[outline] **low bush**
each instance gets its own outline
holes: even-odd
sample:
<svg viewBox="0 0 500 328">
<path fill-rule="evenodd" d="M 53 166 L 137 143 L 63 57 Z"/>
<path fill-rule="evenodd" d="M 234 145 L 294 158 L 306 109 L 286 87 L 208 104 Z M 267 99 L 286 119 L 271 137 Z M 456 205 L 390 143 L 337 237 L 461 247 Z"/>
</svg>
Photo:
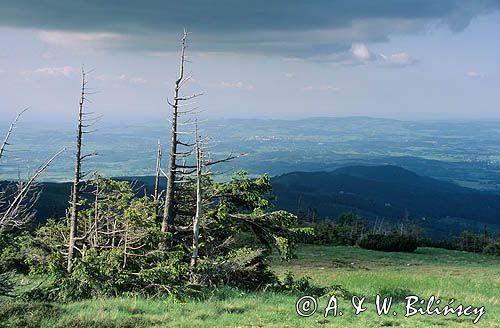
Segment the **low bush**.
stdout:
<svg viewBox="0 0 500 328">
<path fill-rule="evenodd" d="M 203 205 L 203 215 L 200 220 L 200 230 L 196 261 L 192 261 L 193 247 L 192 227 L 196 199 L 194 182 L 190 180 L 183 184 L 177 197 L 182 197 L 183 203 L 176 210 L 175 226 L 168 232 L 161 231 L 158 210 L 162 205 L 148 197 L 138 198 L 132 185 L 126 181 L 116 181 L 98 176 L 87 185 L 89 189 L 95 188 L 95 201 L 83 199 L 79 212 L 75 250 L 71 270 L 67 269 L 67 252 L 69 225 L 66 219 L 50 219 L 22 244 L 26 254 L 24 261 L 31 275 L 49 277 L 49 283 L 24 293 L 22 299 L 69 301 L 116 296 L 132 293 L 148 296 L 174 297 L 182 299 L 193 294 L 200 294 L 200 290 L 224 285 L 250 290 L 264 289 L 275 284 L 278 279 L 269 267 L 269 258 L 274 249 L 284 261 L 293 258 L 294 243 L 304 236 L 312 233 L 312 229 L 298 226 L 297 217 L 285 211 L 270 211 L 270 200 L 271 185 L 268 175 L 252 179 L 244 172 L 240 172 L 228 182 L 217 183 L 210 180 L 204 181 L 206 201 Z M 10 268 L 19 261 L 15 256 L 18 252 L 11 250 L 3 257 Z"/>
<path fill-rule="evenodd" d="M 500 256 L 500 242 L 491 242 L 491 243 L 485 246 L 482 251 L 483 253 L 493 255 Z"/>
<path fill-rule="evenodd" d="M 354 295 L 346 289 L 340 285 L 335 285 L 327 287 L 323 287 L 311 284 L 311 278 L 308 276 L 297 278 L 290 272 L 287 272 L 282 280 L 277 280 L 276 283 L 272 286 L 272 290 L 279 292 L 283 292 L 288 293 L 304 295 L 311 295 L 319 297 L 324 295 L 331 296 L 335 296 L 339 298 L 350 299 Z"/>
<path fill-rule="evenodd" d="M 45 318 L 57 317 L 62 315 L 63 311 L 59 306 L 52 303 L 42 302 L 22 302 L 18 303 L 5 303 L 0 306 L 0 328 L 34 327 L 41 327 L 41 321 Z"/>
</svg>

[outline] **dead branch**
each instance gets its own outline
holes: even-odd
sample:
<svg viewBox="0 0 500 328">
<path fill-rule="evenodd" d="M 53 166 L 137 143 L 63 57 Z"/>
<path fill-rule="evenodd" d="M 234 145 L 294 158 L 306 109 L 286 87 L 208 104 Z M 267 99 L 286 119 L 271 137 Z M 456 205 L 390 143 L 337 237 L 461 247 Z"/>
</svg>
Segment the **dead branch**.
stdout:
<svg viewBox="0 0 500 328">
<path fill-rule="evenodd" d="M 0 148 L 0 159 L 1 159 L 4 152 L 6 146 L 9 145 L 8 141 L 21 115 L 29 109 L 29 107 L 28 107 L 19 112 L 15 118 L 12 122 L 10 126 L 3 142 Z"/>
<path fill-rule="evenodd" d="M 47 161 L 38 168 L 31 176 L 26 183 L 24 183 L 21 185 L 17 195 L 3 214 L 0 220 L 0 227 L 14 226 L 18 227 L 24 225 L 26 220 L 19 218 L 19 213 L 24 212 L 22 205 L 33 186 L 38 177 L 43 173 L 60 154 L 66 150 L 66 148 L 63 148 L 55 154 Z"/>
</svg>

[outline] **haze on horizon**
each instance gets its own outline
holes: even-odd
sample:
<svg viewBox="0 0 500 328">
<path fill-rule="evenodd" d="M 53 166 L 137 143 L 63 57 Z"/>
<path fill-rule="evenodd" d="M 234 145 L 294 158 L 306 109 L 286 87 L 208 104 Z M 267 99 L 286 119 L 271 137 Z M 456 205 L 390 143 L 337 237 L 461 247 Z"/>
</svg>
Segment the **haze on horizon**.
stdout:
<svg viewBox="0 0 500 328">
<path fill-rule="evenodd" d="M 9 121 L 23 107 L 32 106 L 24 119 L 28 121 L 49 122 L 72 122 L 76 115 L 82 62 L 90 71 L 90 85 L 97 93 L 91 96 L 91 110 L 103 115 L 105 121 L 143 122 L 165 120 L 170 112 L 165 100 L 172 95 L 172 86 L 177 74 L 179 38 L 184 26 L 191 32 L 188 51 L 193 79 L 187 91 L 205 91 L 199 103 L 206 116 L 240 118 L 272 117 L 285 119 L 318 116 L 366 116 L 416 120 L 500 120 L 500 66 L 499 62 L 500 0 L 388 0 L 376 2 L 370 0 L 338 1 L 248 1 L 221 0 L 214 2 L 188 0 L 181 3 L 172 1 L 103 1 L 21 0 L 16 2 L 0 0 L 0 89 L 0 121 Z"/>
</svg>

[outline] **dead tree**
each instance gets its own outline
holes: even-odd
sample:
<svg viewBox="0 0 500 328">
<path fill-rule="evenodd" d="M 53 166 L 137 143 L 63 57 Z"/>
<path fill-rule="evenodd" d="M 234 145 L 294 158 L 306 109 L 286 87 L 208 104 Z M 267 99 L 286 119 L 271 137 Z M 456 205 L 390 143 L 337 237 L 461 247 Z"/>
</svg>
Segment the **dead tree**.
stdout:
<svg viewBox="0 0 500 328">
<path fill-rule="evenodd" d="M 6 148 L 9 144 L 9 139 L 11 136 L 15 128 L 18 121 L 21 116 L 28 108 L 25 108 L 25 109 L 18 113 L 18 114 L 15 118 L 10 125 L 6 135 L 0 147 L 0 161 Z M 4 189 L 0 190 L 0 217 L 7 209 L 3 207 L 8 203 L 8 199 L 7 198 L 9 195 L 8 186 Z M 20 189 L 19 187 L 18 190 Z"/>
<path fill-rule="evenodd" d="M 188 166 L 176 163 L 179 157 L 186 157 L 192 155 L 192 149 L 184 152 L 179 152 L 179 146 L 190 147 L 195 146 L 179 140 L 179 135 L 183 133 L 179 129 L 179 115 L 183 114 L 192 113 L 195 109 L 181 111 L 180 108 L 192 105 L 184 102 L 197 97 L 202 94 L 195 94 L 188 96 L 184 96 L 180 95 L 181 88 L 192 76 L 185 76 L 185 63 L 187 62 L 185 53 L 186 49 L 186 41 L 188 33 L 185 30 L 181 42 L 181 58 L 180 62 L 179 75 L 175 83 L 174 95 L 173 102 L 168 102 L 172 109 L 171 129 L 170 133 L 171 139 L 168 165 L 168 169 L 166 175 L 166 184 L 165 201 L 161 229 L 162 232 L 167 232 L 174 226 L 175 214 L 175 200 L 176 184 L 179 183 L 178 178 L 183 169 L 193 169 L 197 166 Z"/>
<path fill-rule="evenodd" d="M 138 202 L 134 204 L 133 200 L 136 190 L 134 185 L 129 185 L 128 182 L 119 182 L 108 179 L 103 179 L 97 175 L 90 183 L 94 188 L 94 202 L 92 206 L 94 210 L 93 215 L 80 216 L 78 224 L 78 228 L 79 235 L 74 239 L 78 242 L 75 246 L 75 252 L 79 252 L 81 258 L 85 258 L 87 250 L 113 250 L 120 249 L 123 261 L 122 267 L 125 268 L 131 257 L 136 257 L 147 256 L 144 254 L 148 251 L 147 244 L 147 238 L 150 233 L 149 229 L 149 224 L 142 220 L 128 219 L 126 213 L 130 206 L 137 206 L 137 212 L 142 214 L 145 221 L 151 218 L 149 205 Z M 117 207 L 117 203 L 122 204 Z"/>
<path fill-rule="evenodd" d="M 193 219 L 193 237 L 192 254 L 190 264 L 190 269 L 192 276 L 194 276 L 199 250 L 200 220 L 203 214 L 202 211 L 203 194 L 202 181 L 203 157 L 203 153 L 202 142 L 199 135 L 198 127 L 196 125 L 196 136 L 195 134 L 196 142 L 196 210 L 195 215 Z"/>
<path fill-rule="evenodd" d="M 145 238 L 147 237 L 147 230 L 137 227 L 133 227 L 127 222 L 124 227 L 124 231 L 121 243 L 123 244 L 123 262 L 122 267 L 125 268 L 127 263 L 127 258 L 137 256 L 144 256 L 142 249 L 146 246 Z"/>
<path fill-rule="evenodd" d="M 12 195 L 7 191 L 3 192 L 4 199 L 0 199 L 0 205 L 2 205 L 2 209 L 0 215 L 0 228 L 10 229 L 11 228 L 21 228 L 32 218 L 33 214 L 32 210 L 35 202 L 38 200 L 39 192 L 36 190 L 35 185 L 37 179 L 65 149 L 65 147 L 44 163 L 32 174 L 26 182 L 19 181 L 17 187 L 17 191 L 12 193 Z M 25 108 L 20 112 L 12 122 L 10 126 L 3 142 L 0 148 L 0 160 L 9 144 L 9 140 L 20 117 L 29 108 Z M 9 200 L 9 199 L 11 195 L 13 199 Z"/>
<path fill-rule="evenodd" d="M 82 181 L 83 183 L 82 163 L 84 159 L 96 155 L 95 153 L 82 155 L 82 147 L 83 135 L 92 132 L 84 130 L 90 126 L 89 121 L 93 120 L 86 116 L 93 114 L 85 111 L 85 103 L 88 101 L 87 96 L 90 94 L 87 90 L 87 81 L 86 77 L 87 73 L 82 65 L 82 70 L 81 91 L 79 105 L 77 130 L 74 177 L 73 182 L 70 203 L 70 217 L 69 224 L 70 230 L 68 240 L 67 266 L 67 270 L 70 274 L 72 272 L 73 262 L 78 223 L 79 205 L 80 194 L 81 194 L 83 188 Z"/>
<path fill-rule="evenodd" d="M 207 150 L 206 143 L 209 138 L 204 138 L 200 135 L 197 122 L 196 124 L 195 133 L 196 172 L 196 208 L 195 215 L 193 218 L 193 235 L 192 252 L 190 264 L 190 271 L 193 282 L 196 282 L 196 267 L 199 254 L 200 224 L 201 219 L 203 215 L 204 194 L 203 181 L 204 176 L 212 175 L 212 173 L 204 170 L 209 167 L 219 163 L 228 162 L 244 154 L 235 155 L 231 154 L 225 158 L 218 160 L 211 160 L 209 155 L 206 157 Z"/>
<path fill-rule="evenodd" d="M 98 245 L 99 237 L 99 198 L 100 194 L 99 183 L 99 179 L 96 179 L 96 188 L 94 194 L 95 192 L 94 209 L 94 231 L 95 229 L 93 245 L 95 246 Z"/>
<path fill-rule="evenodd" d="M 12 122 L 10 126 L 3 142 L 0 148 L 0 160 L 2 157 L 4 152 L 7 145 L 9 145 L 9 139 L 18 121 L 22 114 L 28 110 L 30 108 L 26 108 L 19 112 L 18 114 L 14 120 Z"/>
<path fill-rule="evenodd" d="M 52 163 L 61 153 L 65 151 L 65 147 L 54 155 L 37 169 L 25 183 L 20 183 L 17 194 L 9 204 L 5 211 L 1 214 L 0 221 L 0 226 L 5 228 L 10 227 L 22 227 L 31 217 L 31 210 L 38 197 L 38 193 L 36 193 L 27 201 L 29 195 L 32 190 L 37 179 Z"/>
</svg>

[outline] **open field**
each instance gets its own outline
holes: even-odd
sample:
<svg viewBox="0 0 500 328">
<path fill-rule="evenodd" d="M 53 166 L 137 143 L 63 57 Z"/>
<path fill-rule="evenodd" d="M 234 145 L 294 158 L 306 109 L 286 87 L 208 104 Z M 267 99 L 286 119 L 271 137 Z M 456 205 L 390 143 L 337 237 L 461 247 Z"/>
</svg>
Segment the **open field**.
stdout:
<svg viewBox="0 0 500 328">
<path fill-rule="evenodd" d="M 426 299 L 432 295 L 439 297 L 445 305 L 451 297 L 456 299 L 455 305 L 461 303 L 465 305 L 484 306 L 486 312 L 475 327 L 500 327 L 500 262 L 499 257 L 429 248 L 419 248 L 414 254 L 377 252 L 351 247 L 313 246 L 299 246 L 298 258 L 287 263 L 273 262 L 273 267 L 281 276 L 290 270 L 299 276 L 308 275 L 315 284 L 325 286 L 340 285 L 355 295 L 366 297 L 367 311 L 355 317 L 349 300 L 339 299 L 340 310 L 344 312 L 343 316 L 323 318 L 321 314 L 329 297 L 320 297 L 318 313 L 309 318 L 299 318 L 295 311 L 295 303 L 300 295 L 293 295 L 265 292 L 247 293 L 231 289 L 221 289 L 206 301 L 177 302 L 170 300 L 150 300 L 131 297 L 101 300 L 92 300 L 69 304 L 32 303 L 28 304 L 0 304 L 0 327 L 215 327 L 380 327 L 387 326 L 410 327 L 471 327 L 474 315 L 468 317 L 415 315 L 409 318 L 404 317 L 403 298 L 408 295 L 416 295 Z M 375 314 L 374 298 L 377 293 L 394 297 L 395 304 L 387 316 Z M 392 316 L 392 311 L 397 311 L 397 316 Z"/>
</svg>

